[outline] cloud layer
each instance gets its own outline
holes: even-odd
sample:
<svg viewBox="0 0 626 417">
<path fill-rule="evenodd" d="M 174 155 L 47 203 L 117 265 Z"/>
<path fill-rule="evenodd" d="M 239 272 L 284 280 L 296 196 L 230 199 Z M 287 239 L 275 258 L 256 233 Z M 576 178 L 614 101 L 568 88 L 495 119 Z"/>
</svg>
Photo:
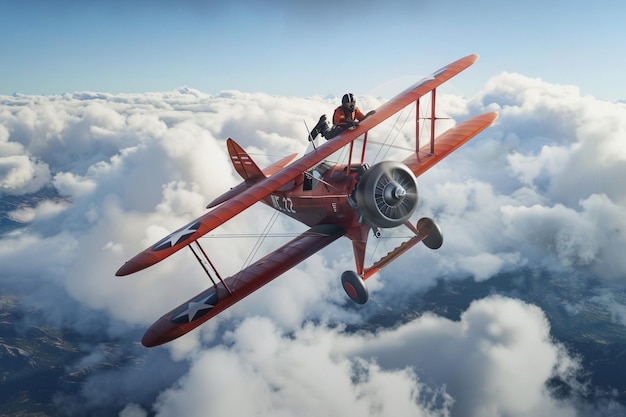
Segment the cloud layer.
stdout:
<svg viewBox="0 0 626 417">
<path fill-rule="evenodd" d="M 203 213 L 206 203 L 238 182 L 225 149 L 225 138 L 234 137 L 263 166 L 288 153 L 305 151 L 306 126 L 334 108 L 336 99 L 279 97 L 228 91 L 213 96 L 183 87 L 172 92 L 135 95 L 80 93 L 57 96 L 0 96 L 0 196 L 23 197 L 28 203 L 7 211 L 8 218 L 25 226 L 0 238 L 1 280 L 7 289 L 36 288 L 25 302 L 47 310 L 52 322 L 84 333 L 99 332 L 123 339 L 134 338 L 157 317 L 206 287 L 206 280 L 189 255 L 183 252 L 148 270 L 122 280 L 112 276 L 126 259 Z M 118 393 L 120 416 L 146 415 L 148 408 L 160 415 L 295 415 L 550 415 L 577 416 L 585 406 L 575 397 L 557 400 L 545 386 L 555 378 L 573 385 L 581 369 L 578 360 L 550 336 L 550 324 L 541 309 L 514 299 L 495 296 L 474 302 L 457 322 L 428 314 L 395 328 L 369 333 L 349 333 L 338 323 L 359 324 L 368 313 L 348 308 L 337 280 L 343 270 L 354 268 L 349 241 L 340 241 L 201 328 L 164 349 L 174 370 L 147 394 L 140 381 L 130 379 L 124 395 Z M 582 97 L 575 87 L 553 85 L 517 74 L 504 73 L 493 78 L 475 98 L 440 95 L 439 113 L 460 120 L 483 111 L 500 111 L 498 123 L 419 179 L 421 202 L 417 214 L 435 217 L 443 229 L 446 243 L 437 253 L 419 247 L 368 282 L 375 302 L 384 304 L 433 285 L 439 277 L 486 280 L 498 273 L 529 266 L 588 274 L 608 286 L 625 284 L 626 192 L 618 180 L 626 175 L 626 154 L 621 142 L 626 131 L 626 105 Z M 206 239 L 202 242 L 225 275 L 240 269 L 254 243 L 243 239 Z M 409 147 L 413 140 L 412 116 L 405 114 L 380 129 L 372 139 Z M 222 228 L 221 233 L 254 233 L 273 216 L 271 210 L 256 206 Z M 399 242 L 391 238 L 371 242 L 368 258 L 374 260 Z M 280 218 L 273 231 L 295 233 L 303 228 Z M 93 390 L 83 390 L 86 406 L 99 406 Z M 362 109 L 377 108 L 380 99 L 361 97 Z M 94 374 L 87 386 L 100 387 L 101 377 Z M 271 238 L 260 252 L 278 246 Z M 69 406 L 61 397 L 59 407 Z M 441 130 L 452 123 L 443 120 Z"/>
<path fill-rule="evenodd" d="M 569 379 L 578 366 L 561 346 L 550 340 L 548 322 L 539 309 L 512 299 L 493 297 L 473 303 L 458 322 L 428 315 L 392 330 L 383 330 L 374 334 L 350 334 L 313 325 L 305 325 L 292 336 L 285 335 L 267 318 L 249 318 L 234 331 L 227 334 L 225 345 L 201 353 L 196 359 L 195 365 L 179 386 L 162 392 L 157 403 L 158 415 L 171 415 L 182 412 L 186 415 L 225 413 L 229 415 L 318 415 L 339 416 L 349 414 L 372 416 L 402 415 L 431 416 L 455 415 L 486 416 L 576 415 L 573 405 L 554 400 L 545 389 L 545 381 L 554 376 Z M 247 381 L 235 391 L 238 381 Z M 239 397 L 254 400 L 240 402 Z"/>
</svg>

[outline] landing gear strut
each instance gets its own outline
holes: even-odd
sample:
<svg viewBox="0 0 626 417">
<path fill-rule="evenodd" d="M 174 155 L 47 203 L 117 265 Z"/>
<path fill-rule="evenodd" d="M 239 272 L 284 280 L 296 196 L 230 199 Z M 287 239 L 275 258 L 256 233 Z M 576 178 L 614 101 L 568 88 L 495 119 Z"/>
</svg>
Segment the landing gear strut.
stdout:
<svg viewBox="0 0 626 417">
<path fill-rule="evenodd" d="M 380 270 L 402 254 L 421 241 L 427 247 L 434 250 L 439 249 L 443 243 L 443 236 L 439 227 L 435 221 L 426 217 L 419 219 L 415 227 L 409 221 L 404 224 L 416 235 L 404 242 L 372 265 L 367 268 L 363 268 L 361 275 L 353 271 L 345 271 L 341 277 L 342 286 L 349 297 L 357 304 L 365 304 L 369 297 L 368 290 L 364 281 Z M 377 238 L 380 232 L 379 228 L 372 229 Z M 363 252 L 365 248 L 355 245 L 355 255 L 358 248 Z"/>
</svg>

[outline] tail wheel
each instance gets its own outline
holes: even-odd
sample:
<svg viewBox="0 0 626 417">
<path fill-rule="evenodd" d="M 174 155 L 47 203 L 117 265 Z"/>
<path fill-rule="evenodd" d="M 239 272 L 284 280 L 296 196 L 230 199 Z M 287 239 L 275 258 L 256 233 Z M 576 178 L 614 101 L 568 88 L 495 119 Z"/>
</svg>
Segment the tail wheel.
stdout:
<svg viewBox="0 0 626 417">
<path fill-rule="evenodd" d="M 366 285 L 362 278 L 354 271 L 345 271 L 341 277 L 342 285 L 345 291 L 350 298 L 356 303 L 361 305 L 367 302 L 369 297 L 369 293 Z"/>
</svg>

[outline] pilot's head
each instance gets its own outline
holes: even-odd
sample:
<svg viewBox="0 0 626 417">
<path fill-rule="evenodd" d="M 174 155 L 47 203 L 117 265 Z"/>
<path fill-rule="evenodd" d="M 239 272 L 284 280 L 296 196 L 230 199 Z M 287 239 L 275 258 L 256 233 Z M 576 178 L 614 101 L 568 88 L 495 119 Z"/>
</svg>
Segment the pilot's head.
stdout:
<svg viewBox="0 0 626 417">
<path fill-rule="evenodd" d="M 345 93 L 342 99 L 342 106 L 351 111 L 354 111 L 356 106 L 356 101 L 353 94 L 351 93 Z"/>
</svg>

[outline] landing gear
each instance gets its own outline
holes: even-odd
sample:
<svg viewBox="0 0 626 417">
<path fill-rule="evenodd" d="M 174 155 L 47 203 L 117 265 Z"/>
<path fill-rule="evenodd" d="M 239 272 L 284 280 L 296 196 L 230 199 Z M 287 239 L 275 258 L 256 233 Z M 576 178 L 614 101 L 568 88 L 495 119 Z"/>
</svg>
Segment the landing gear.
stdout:
<svg viewBox="0 0 626 417">
<path fill-rule="evenodd" d="M 345 271 L 341 277 L 342 285 L 348 296 L 356 303 L 361 305 L 366 303 L 369 297 L 367 286 L 363 280 L 356 272 L 352 271 Z"/>
<path fill-rule="evenodd" d="M 424 217 L 419 220 L 417 224 L 417 229 L 421 231 L 422 230 L 426 230 L 428 234 L 423 240 L 424 245 L 431 249 L 435 250 L 440 248 L 443 243 L 443 236 L 440 228 L 434 220 L 430 218 Z"/>
<path fill-rule="evenodd" d="M 433 219 L 424 217 L 419 220 L 415 226 L 410 222 L 404 223 L 415 235 L 408 240 L 403 242 L 397 247 L 370 266 L 363 268 L 363 261 L 365 254 L 365 242 L 361 241 L 357 242 L 353 240 L 353 246 L 357 262 L 357 266 L 363 272 L 359 274 L 353 271 L 345 271 L 341 277 L 342 286 L 349 297 L 357 304 L 365 304 L 369 297 L 368 290 L 364 281 L 379 271 L 391 262 L 417 244 L 421 241 L 424 245 L 433 250 L 438 249 L 443 245 L 443 237 L 440 229 Z M 376 237 L 379 237 L 380 229 L 376 227 L 372 229 Z"/>
</svg>

